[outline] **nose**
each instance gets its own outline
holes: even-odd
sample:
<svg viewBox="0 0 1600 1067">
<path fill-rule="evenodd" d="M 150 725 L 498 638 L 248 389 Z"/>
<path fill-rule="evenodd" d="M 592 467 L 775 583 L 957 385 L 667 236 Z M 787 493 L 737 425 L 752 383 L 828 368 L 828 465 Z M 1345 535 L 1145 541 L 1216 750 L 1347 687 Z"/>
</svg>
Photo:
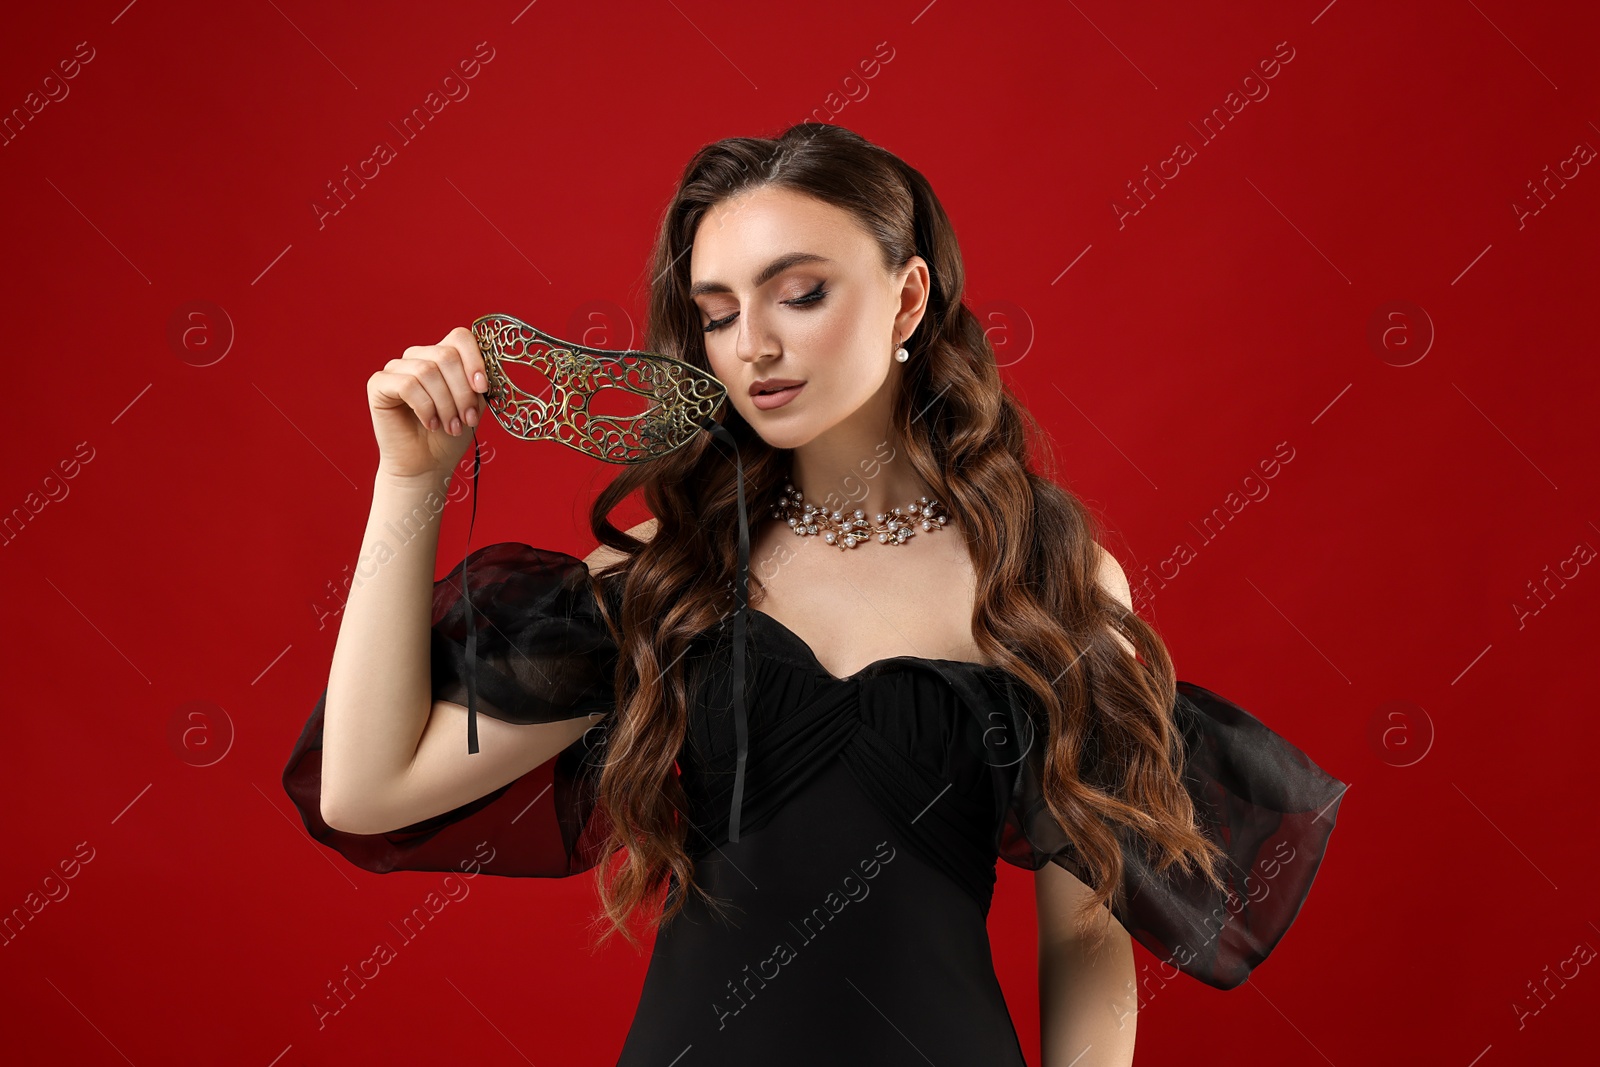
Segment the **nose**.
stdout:
<svg viewBox="0 0 1600 1067">
<path fill-rule="evenodd" d="M 747 363 L 756 363 L 773 354 L 774 349 L 768 329 L 758 315 L 747 309 L 741 312 L 734 326 L 737 331 L 735 349 L 737 357 Z"/>
</svg>

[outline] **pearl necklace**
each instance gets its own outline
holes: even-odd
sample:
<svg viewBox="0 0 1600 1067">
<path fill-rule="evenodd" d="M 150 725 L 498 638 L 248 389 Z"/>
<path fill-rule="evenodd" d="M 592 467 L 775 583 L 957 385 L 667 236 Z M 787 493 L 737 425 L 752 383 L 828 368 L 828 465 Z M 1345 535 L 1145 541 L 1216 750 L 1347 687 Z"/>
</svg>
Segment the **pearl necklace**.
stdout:
<svg viewBox="0 0 1600 1067">
<path fill-rule="evenodd" d="M 782 495 L 772 511 L 772 518 L 785 520 L 797 536 L 822 536 L 827 543 L 837 545 L 840 549 L 853 548 L 875 535 L 881 544 L 905 544 L 915 533 L 914 527 L 919 524 L 924 531 L 938 530 L 948 522 L 949 517 L 942 504 L 923 496 L 903 510 L 896 506 L 890 514 L 877 513 L 875 525 L 868 522 L 859 508 L 847 519 L 840 510 L 830 511 L 804 502 L 803 494 L 786 480 Z"/>
</svg>

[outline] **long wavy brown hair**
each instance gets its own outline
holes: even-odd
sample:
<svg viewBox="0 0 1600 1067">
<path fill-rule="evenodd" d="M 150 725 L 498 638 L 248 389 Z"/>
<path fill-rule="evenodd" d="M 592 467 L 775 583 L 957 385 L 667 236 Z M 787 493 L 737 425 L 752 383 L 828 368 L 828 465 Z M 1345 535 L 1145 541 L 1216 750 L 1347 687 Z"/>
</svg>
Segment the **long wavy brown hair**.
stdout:
<svg viewBox="0 0 1600 1067">
<path fill-rule="evenodd" d="M 1184 744 L 1172 716 L 1176 676 L 1161 638 L 1099 583 L 1098 522 L 1076 497 L 1030 467 L 1029 443 L 1044 438 L 1036 422 L 1005 386 L 981 323 L 963 302 L 964 268 L 953 226 L 925 177 L 896 156 L 841 126 L 804 121 L 774 139 L 733 137 L 704 146 L 689 160 L 661 223 L 649 264 L 649 309 L 644 348 L 710 371 L 698 309 L 688 296 L 690 251 L 701 218 L 721 201 L 768 184 L 803 193 L 849 212 L 878 241 L 884 269 L 899 272 L 915 254 L 929 264 L 931 291 L 893 409 L 898 448 L 966 533 L 978 579 L 973 638 L 988 661 L 1012 672 L 1035 697 L 1036 736 L 1044 739 L 1043 787 L 1048 807 L 1070 838 L 1093 894 L 1077 919 L 1097 947 L 1108 924 L 1093 921 L 1120 888 L 1123 864 L 1117 828 L 1135 830 L 1160 870 L 1177 863 L 1218 883 L 1219 849 L 1201 833 L 1180 776 Z M 625 557 L 598 571 L 622 584 L 620 618 L 613 617 L 596 573 L 593 587 L 621 651 L 616 681 L 617 706 L 599 782 L 599 806 L 610 825 L 597 870 L 604 941 L 619 931 L 636 946 L 633 921 L 664 922 L 683 909 L 686 890 L 716 904 L 694 881 L 685 796 L 675 768 L 689 718 L 688 645 L 731 614 L 738 548 L 736 469 L 725 448 L 703 433 L 693 443 L 645 464 L 626 467 L 596 498 L 589 520 L 596 538 Z M 750 515 L 759 518 L 781 489 L 791 453 L 769 447 L 730 404 L 720 414 L 741 449 Z M 631 536 L 610 522 L 611 513 L 637 490 L 659 525 L 646 541 Z M 751 567 L 751 601 L 759 601 L 761 581 Z M 1137 661 L 1116 639 L 1119 633 L 1136 648 Z"/>
</svg>

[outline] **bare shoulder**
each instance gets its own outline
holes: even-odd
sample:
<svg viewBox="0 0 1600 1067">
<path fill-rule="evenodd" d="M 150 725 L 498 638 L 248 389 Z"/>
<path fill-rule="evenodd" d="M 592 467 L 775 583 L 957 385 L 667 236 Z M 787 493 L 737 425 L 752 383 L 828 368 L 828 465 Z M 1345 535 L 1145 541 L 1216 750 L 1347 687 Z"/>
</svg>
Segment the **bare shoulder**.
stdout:
<svg viewBox="0 0 1600 1067">
<path fill-rule="evenodd" d="M 1114 556 L 1102 546 L 1096 543 L 1096 548 L 1099 554 L 1099 569 L 1096 577 L 1099 584 L 1126 608 L 1132 610 L 1131 589 L 1123 569 Z"/>
<path fill-rule="evenodd" d="M 627 558 L 624 553 L 602 544 L 597 546 L 584 561 L 592 573 L 598 571 Z M 657 518 L 652 518 L 627 530 L 628 535 L 638 540 L 648 542 L 657 530 L 658 522 Z"/>
<path fill-rule="evenodd" d="M 1122 567 L 1111 553 L 1096 543 L 1096 548 L 1099 553 L 1099 567 L 1096 582 L 1130 613 L 1133 611 L 1130 586 Z M 1113 629 L 1111 632 L 1119 644 L 1130 654 L 1138 656 L 1134 646 L 1119 632 Z"/>
</svg>

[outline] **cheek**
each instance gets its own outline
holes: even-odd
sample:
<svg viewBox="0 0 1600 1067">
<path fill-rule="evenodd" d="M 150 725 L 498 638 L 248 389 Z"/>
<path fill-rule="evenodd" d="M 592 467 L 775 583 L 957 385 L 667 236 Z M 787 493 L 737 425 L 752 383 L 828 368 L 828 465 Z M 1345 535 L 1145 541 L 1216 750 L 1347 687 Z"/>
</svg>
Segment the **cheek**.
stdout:
<svg viewBox="0 0 1600 1067">
<path fill-rule="evenodd" d="M 870 379 L 882 377 L 883 368 L 877 366 L 878 349 L 887 347 L 887 332 L 881 342 L 876 337 L 876 311 L 861 301 L 837 304 L 791 331 L 790 337 L 830 379 L 828 390 L 842 394 L 853 394 L 873 391 Z"/>
<path fill-rule="evenodd" d="M 799 322 L 790 333 L 796 343 L 803 344 L 810 350 L 832 357 L 851 358 L 866 348 L 867 325 L 870 320 L 867 309 L 859 304 L 840 302 Z"/>
<path fill-rule="evenodd" d="M 736 361 L 730 356 L 725 356 L 719 352 L 720 346 L 708 338 L 704 345 L 708 365 L 712 373 L 725 383 L 729 381 L 727 377 Z"/>
<path fill-rule="evenodd" d="M 711 372 L 728 390 L 730 405 L 749 423 L 759 418 L 759 412 L 746 392 L 752 372 L 733 352 L 731 343 L 726 345 L 708 336 L 705 346 L 707 362 Z"/>
<path fill-rule="evenodd" d="M 731 344 L 725 344 L 718 340 L 712 340 L 709 336 L 704 346 L 708 365 L 712 373 L 731 391 L 744 380 L 749 371 L 734 353 Z"/>
<path fill-rule="evenodd" d="M 887 375 L 890 353 L 887 329 L 880 338 L 874 324 L 876 320 L 863 311 L 832 324 L 832 335 L 827 339 L 828 350 L 834 354 L 834 362 L 841 370 L 842 383 L 850 392 L 870 394 L 875 391 Z"/>
</svg>

